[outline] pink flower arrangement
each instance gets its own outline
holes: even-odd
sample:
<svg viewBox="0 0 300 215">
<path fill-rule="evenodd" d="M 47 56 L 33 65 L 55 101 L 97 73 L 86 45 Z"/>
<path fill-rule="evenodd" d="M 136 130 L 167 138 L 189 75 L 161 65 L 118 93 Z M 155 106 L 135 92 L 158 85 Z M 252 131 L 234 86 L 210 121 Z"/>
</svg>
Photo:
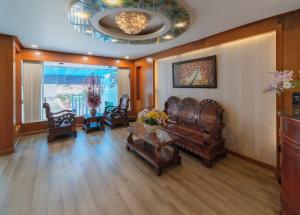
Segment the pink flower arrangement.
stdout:
<svg viewBox="0 0 300 215">
<path fill-rule="evenodd" d="M 279 94 L 289 89 L 294 88 L 297 86 L 297 81 L 293 80 L 293 76 L 294 72 L 292 71 L 285 70 L 283 71 L 276 71 L 272 73 L 273 79 L 271 83 L 269 85 L 264 91 L 264 93 L 269 92 L 275 92 Z"/>
<path fill-rule="evenodd" d="M 99 78 L 100 77 L 95 76 L 91 76 L 86 79 L 86 81 L 85 92 L 87 96 L 87 102 L 90 108 L 96 108 L 102 103 L 101 98 L 103 94 L 104 90 L 104 87 Z"/>
</svg>

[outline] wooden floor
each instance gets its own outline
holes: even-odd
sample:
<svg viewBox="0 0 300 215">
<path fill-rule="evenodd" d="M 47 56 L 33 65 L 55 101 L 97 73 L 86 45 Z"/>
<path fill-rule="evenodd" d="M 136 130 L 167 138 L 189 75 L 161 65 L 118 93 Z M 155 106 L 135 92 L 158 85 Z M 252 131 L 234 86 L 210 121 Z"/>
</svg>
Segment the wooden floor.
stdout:
<svg viewBox="0 0 300 215">
<path fill-rule="evenodd" d="M 182 165 L 171 167 L 162 173 L 162 177 L 157 177 L 150 166 L 132 152 L 126 152 L 125 145 L 127 134 L 127 129 L 114 129 L 114 132 L 107 128 L 105 132 L 97 132 L 86 135 L 81 129 L 76 140 L 69 138 L 60 140 L 49 146 L 46 142 L 46 134 L 23 137 L 15 154 L 0 158 L 0 215 L 69 215 L 86 214 L 100 215 L 153 214 L 157 215 L 196 214 L 206 215 L 215 214 L 225 215 L 246 214 L 253 215 L 280 214 L 279 188 L 272 172 L 266 170 L 230 156 L 217 162 L 212 169 L 208 169 L 198 160 L 191 156 L 183 154 Z"/>
</svg>

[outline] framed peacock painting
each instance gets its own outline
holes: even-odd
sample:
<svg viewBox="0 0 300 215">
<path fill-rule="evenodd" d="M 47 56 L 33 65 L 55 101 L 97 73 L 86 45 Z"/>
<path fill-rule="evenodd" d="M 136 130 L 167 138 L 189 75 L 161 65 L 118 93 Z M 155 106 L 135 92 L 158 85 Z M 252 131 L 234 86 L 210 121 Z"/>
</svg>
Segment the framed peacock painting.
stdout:
<svg viewBox="0 0 300 215">
<path fill-rule="evenodd" d="M 207 57 L 180 62 L 172 63 L 173 75 L 173 88 L 217 88 L 217 75 L 216 56 L 211 56 Z"/>
</svg>

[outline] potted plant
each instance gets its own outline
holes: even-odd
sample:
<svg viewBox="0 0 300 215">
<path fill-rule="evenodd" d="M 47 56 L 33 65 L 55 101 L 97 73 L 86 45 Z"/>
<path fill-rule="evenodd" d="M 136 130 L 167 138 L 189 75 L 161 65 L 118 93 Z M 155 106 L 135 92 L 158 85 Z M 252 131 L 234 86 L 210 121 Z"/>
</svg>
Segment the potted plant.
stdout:
<svg viewBox="0 0 300 215">
<path fill-rule="evenodd" d="M 150 132 L 156 132 L 156 131 L 161 125 L 165 125 L 168 119 L 168 118 L 167 114 L 161 111 L 155 110 L 144 109 L 143 111 L 139 112 L 138 117 L 138 122 L 143 123 L 145 128 Z"/>
<path fill-rule="evenodd" d="M 104 90 L 104 87 L 99 77 L 97 76 L 91 76 L 86 79 L 85 93 L 87 97 L 87 103 L 90 108 L 91 108 L 90 113 L 92 115 L 96 115 L 97 111 L 96 109 L 102 102 L 101 98 L 103 94 Z"/>
</svg>

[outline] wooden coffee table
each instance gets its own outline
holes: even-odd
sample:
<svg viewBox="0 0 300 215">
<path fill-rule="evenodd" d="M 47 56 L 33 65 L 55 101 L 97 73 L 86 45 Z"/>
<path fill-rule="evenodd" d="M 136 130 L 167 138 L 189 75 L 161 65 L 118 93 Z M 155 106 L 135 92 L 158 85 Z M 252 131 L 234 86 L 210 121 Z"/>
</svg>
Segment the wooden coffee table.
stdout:
<svg viewBox="0 0 300 215">
<path fill-rule="evenodd" d="M 127 140 L 128 141 L 126 146 L 128 151 L 132 150 L 137 153 L 147 161 L 154 166 L 156 174 L 160 176 L 163 168 L 170 165 L 175 164 L 181 165 L 181 157 L 179 153 L 179 148 L 175 143 L 180 140 L 180 138 L 165 131 L 159 129 L 155 132 L 148 132 L 144 125 L 140 123 L 136 123 L 136 124 L 130 127 L 129 130 L 130 134 Z M 171 147 L 174 150 L 170 150 Z"/>
</svg>

